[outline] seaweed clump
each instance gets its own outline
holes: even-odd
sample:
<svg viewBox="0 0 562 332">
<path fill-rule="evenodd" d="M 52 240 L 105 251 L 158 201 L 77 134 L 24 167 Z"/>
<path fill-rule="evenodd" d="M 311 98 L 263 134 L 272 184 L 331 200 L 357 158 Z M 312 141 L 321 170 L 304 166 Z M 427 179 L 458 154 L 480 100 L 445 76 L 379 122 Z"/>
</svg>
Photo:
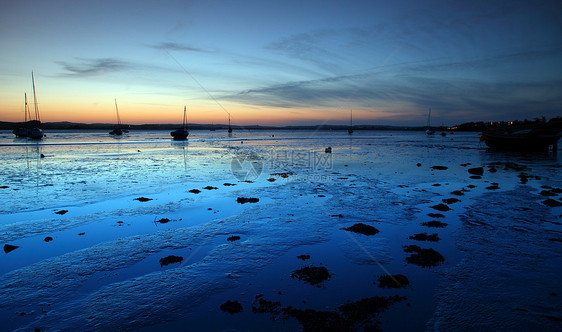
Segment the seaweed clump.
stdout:
<svg viewBox="0 0 562 332">
<path fill-rule="evenodd" d="M 423 221 L 422 226 L 438 228 L 442 228 L 448 225 L 447 223 L 442 222 L 435 220 L 434 221 L 424 222 Z"/>
<path fill-rule="evenodd" d="M 259 202 L 259 198 L 254 198 L 238 197 L 237 199 L 237 203 L 243 204 L 248 203 L 255 203 Z"/>
<path fill-rule="evenodd" d="M 183 258 L 184 257 L 171 255 L 163 258 L 162 258 L 159 260 L 161 267 L 171 264 L 176 263 L 181 263 L 183 260 Z"/>
<path fill-rule="evenodd" d="M 329 280 L 331 277 L 330 273 L 326 267 L 305 266 L 303 268 L 296 270 L 291 274 L 291 278 L 296 278 L 312 285 L 316 285 L 326 280 Z"/>
<path fill-rule="evenodd" d="M 311 256 L 307 254 L 303 254 L 298 256 L 297 257 L 297 258 L 304 261 L 310 259 Z"/>
<path fill-rule="evenodd" d="M 562 203 L 556 200 L 550 198 L 543 201 L 542 200 L 542 204 L 543 204 L 550 207 L 557 207 L 562 206 Z"/>
<path fill-rule="evenodd" d="M 241 304 L 237 301 L 233 301 L 227 300 L 225 303 L 220 306 L 220 309 L 231 314 L 239 313 L 243 311 L 243 308 Z"/>
<path fill-rule="evenodd" d="M 379 230 L 372 226 L 361 223 L 357 223 L 352 226 L 345 228 L 341 228 L 344 230 L 362 234 L 367 235 L 374 235 L 380 232 L 379 231 Z"/>
<path fill-rule="evenodd" d="M 436 242 L 440 240 L 437 233 L 429 235 L 428 234 L 424 232 L 425 233 L 414 234 L 413 236 L 409 236 L 409 239 L 411 239 L 419 241 L 425 241 Z"/>
<path fill-rule="evenodd" d="M 447 211 L 451 210 L 449 206 L 441 203 L 430 207 L 436 210 L 444 212 Z"/>
<path fill-rule="evenodd" d="M 382 288 L 403 288 L 409 285 L 409 281 L 407 277 L 401 274 L 398 274 L 394 275 L 383 275 L 378 278 L 378 286 Z"/>
<path fill-rule="evenodd" d="M 443 256 L 438 252 L 433 249 L 423 249 L 416 245 L 411 245 L 407 246 L 404 246 L 404 252 L 413 254 L 408 257 L 406 257 L 406 261 L 409 263 L 415 264 L 422 267 L 428 267 L 437 266 L 445 260 Z"/>
</svg>

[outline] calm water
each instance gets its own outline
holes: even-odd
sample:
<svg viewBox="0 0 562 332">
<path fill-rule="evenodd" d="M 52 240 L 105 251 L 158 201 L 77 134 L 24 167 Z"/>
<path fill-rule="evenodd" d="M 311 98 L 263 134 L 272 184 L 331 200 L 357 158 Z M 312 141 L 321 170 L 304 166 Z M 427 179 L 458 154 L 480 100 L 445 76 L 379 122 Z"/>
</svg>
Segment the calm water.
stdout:
<svg viewBox="0 0 562 332">
<path fill-rule="evenodd" d="M 488 151 L 475 133 L 459 133 L 430 137 L 421 132 L 357 131 L 351 136 L 344 131 L 235 131 L 231 136 L 224 132 L 192 131 L 188 142 L 173 142 L 166 131 L 134 131 L 121 138 L 110 137 L 105 131 L 50 131 L 41 143 L 14 138 L 10 132 L 0 132 L 0 215 L 0 240 L 19 248 L 0 255 L 0 316 L 7 330 L 32 328 L 71 330 L 161 329 L 226 330 L 296 330 L 302 325 L 295 319 L 274 320 L 271 314 L 251 312 L 256 294 L 287 307 L 332 312 L 346 302 L 374 296 L 398 295 L 408 297 L 374 318 L 384 330 L 553 328 L 560 327 L 562 246 L 562 209 L 542 204 L 548 198 L 560 201 L 560 194 L 543 186 L 562 189 L 560 156 L 549 154 L 519 154 Z M 415 244 L 438 251 L 446 261 L 432 268 L 407 263 L 403 246 Z M 327 267 L 332 276 L 317 287 L 291 277 L 291 272 L 307 265 Z M 403 289 L 387 289 L 376 286 L 377 277 L 388 273 L 406 275 L 411 284 Z M 372 237 L 341 230 L 359 222 L 376 227 L 380 232 Z M 218 308 L 228 300 L 241 302 L 243 312 L 232 315 Z M 423 232 L 439 234 L 438 242 L 416 241 L 408 237 Z M 159 259 L 171 255 L 182 256 L 182 262 L 161 267 Z M 451 197 L 460 201 L 447 204 L 451 210 L 443 212 L 431 208 Z M 466 169 L 484 166 L 483 178 L 471 178 Z M 421 224 L 436 219 L 449 224 L 442 228 L 430 228 Z M 259 197 L 258 203 L 237 204 L 237 197 Z M 296 259 L 301 254 L 311 255 L 307 261 Z M 226 241 L 232 235 L 241 236 L 239 241 Z M 442 218 L 429 217 L 428 213 L 442 213 Z M 152 200 L 140 203 L 137 197 L 146 197 Z"/>
</svg>

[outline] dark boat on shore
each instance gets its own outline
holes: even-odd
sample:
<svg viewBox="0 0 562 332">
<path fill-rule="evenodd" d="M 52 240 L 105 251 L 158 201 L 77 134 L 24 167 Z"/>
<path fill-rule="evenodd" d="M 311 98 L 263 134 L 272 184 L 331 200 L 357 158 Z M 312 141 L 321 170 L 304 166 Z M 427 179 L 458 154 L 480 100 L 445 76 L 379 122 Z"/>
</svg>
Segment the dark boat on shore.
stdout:
<svg viewBox="0 0 562 332">
<path fill-rule="evenodd" d="M 186 140 L 189 134 L 187 127 L 187 121 L 186 106 L 184 106 L 184 111 L 183 115 L 182 128 L 173 131 L 169 134 L 173 137 L 173 140 Z"/>
<path fill-rule="evenodd" d="M 122 125 L 118 110 L 116 99 L 115 100 L 115 107 L 116 111 L 117 123 L 116 127 L 111 131 L 109 133 L 110 135 L 115 136 L 121 136 L 127 131 L 122 129 Z"/>
<path fill-rule="evenodd" d="M 529 129 L 500 130 L 485 132 L 482 133 L 482 137 L 488 147 L 496 149 L 526 151 L 549 151 L 551 146 L 553 151 L 557 151 L 557 143 L 562 135 L 562 130 L 551 128 L 531 128 Z"/>
</svg>

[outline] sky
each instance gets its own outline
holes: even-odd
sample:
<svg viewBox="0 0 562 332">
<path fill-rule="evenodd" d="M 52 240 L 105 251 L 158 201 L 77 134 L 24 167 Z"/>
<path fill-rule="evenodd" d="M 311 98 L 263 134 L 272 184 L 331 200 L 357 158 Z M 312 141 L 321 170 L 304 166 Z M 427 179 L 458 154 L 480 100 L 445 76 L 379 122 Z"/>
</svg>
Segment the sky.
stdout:
<svg viewBox="0 0 562 332">
<path fill-rule="evenodd" d="M 187 106 L 189 123 L 227 123 L 229 113 L 234 125 L 275 125 L 348 124 L 353 109 L 353 124 L 424 126 L 431 107 L 433 125 L 451 125 L 474 121 L 498 121 L 562 116 L 562 6 L 559 1 L 495 1 L 491 0 L 451 1 L 400 0 L 386 1 L 325 0 L 243 1 L 118 1 L 0 1 L 0 121 L 24 121 L 24 92 L 33 101 L 31 74 L 33 70 L 40 114 L 43 122 L 66 121 L 92 123 L 111 123 L 116 121 L 115 100 L 123 123 L 181 123 L 183 107 Z"/>
</svg>

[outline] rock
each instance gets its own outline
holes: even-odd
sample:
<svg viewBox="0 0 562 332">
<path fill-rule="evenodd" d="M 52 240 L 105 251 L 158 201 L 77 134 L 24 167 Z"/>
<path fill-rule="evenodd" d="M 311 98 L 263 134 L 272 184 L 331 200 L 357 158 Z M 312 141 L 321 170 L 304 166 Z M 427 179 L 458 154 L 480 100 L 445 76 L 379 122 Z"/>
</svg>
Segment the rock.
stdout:
<svg viewBox="0 0 562 332">
<path fill-rule="evenodd" d="M 407 277 L 401 274 L 398 274 L 394 275 L 383 275 L 378 278 L 378 286 L 382 288 L 403 288 L 409 285 L 409 281 Z"/>
<path fill-rule="evenodd" d="M 497 190 L 501 188 L 497 185 L 492 185 L 485 188 L 488 190 Z"/>
<path fill-rule="evenodd" d="M 193 190 L 189 190 L 188 192 L 196 194 L 199 194 L 201 191 L 197 189 L 191 189 Z"/>
<path fill-rule="evenodd" d="M 202 189 L 209 190 L 217 190 L 218 188 L 219 187 L 207 186 Z"/>
<path fill-rule="evenodd" d="M 423 222 L 422 225 L 422 226 L 438 228 L 442 228 L 448 225 L 449 224 L 442 222 L 438 221 L 434 220 L 436 221 Z"/>
<path fill-rule="evenodd" d="M 234 241 L 240 240 L 240 236 L 239 236 L 234 235 L 229 237 L 228 236 L 227 241 L 233 242 Z"/>
<path fill-rule="evenodd" d="M 477 168 L 472 168 L 468 169 L 468 171 L 470 174 L 477 175 L 483 175 L 484 171 L 484 168 L 482 167 L 475 167 Z"/>
<path fill-rule="evenodd" d="M 63 215 L 67 213 L 69 211 L 67 210 L 58 210 L 60 211 L 55 211 L 55 214 Z"/>
<path fill-rule="evenodd" d="M 183 260 L 183 258 L 184 257 L 171 255 L 163 258 L 162 258 L 159 260 L 161 267 L 171 264 L 176 263 L 181 263 Z"/>
<path fill-rule="evenodd" d="M 49 236 L 45 237 L 44 240 L 45 242 L 49 242 L 53 240 L 53 238 Z"/>
<path fill-rule="evenodd" d="M 431 169 L 438 170 L 446 170 L 449 168 L 445 166 L 431 166 Z"/>
<path fill-rule="evenodd" d="M 474 185 L 470 184 L 472 185 L 467 185 L 467 189 L 468 188 L 472 189 L 478 186 Z"/>
<path fill-rule="evenodd" d="M 438 252 L 431 248 L 429 249 L 423 249 L 416 245 L 411 245 L 407 246 L 403 246 L 404 252 L 409 253 L 414 253 L 405 259 L 408 263 L 415 264 L 422 267 L 428 267 L 437 266 L 445 260 L 443 256 Z"/>
<path fill-rule="evenodd" d="M 459 190 L 456 190 L 450 193 L 454 195 L 461 196 L 465 194 L 463 192 Z"/>
<path fill-rule="evenodd" d="M 341 218 L 345 217 L 341 214 L 337 214 L 335 215 L 331 215 L 331 217 L 336 217 Z"/>
<path fill-rule="evenodd" d="M 295 175 L 295 173 L 289 172 L 279 172 L 275 173 L 271 173 L 271 176 L 280 176 L 282 178 L 287 178 L 291 175 Z"/>
<path fill-rule="evenodd" d="M 0 185 L 0 189 L 5 189 L 9 188 L 9 186 L 3 185 L 1 187 Z"/>
<path fill-rule="evenodd" d="M 442 199 L 443 202 L 447 204 L 452 204 L 458 202 L 460 202 L 460 200 L 456 198 L 449 198 L 447 199 Z"/>
<path fill-rule="evenodd" d="M 539 193 L 539 194 L 543 196 L 552 197 L 556 196 L 558 195 L 551 190 L 544 190 Z"/>
<path fill-rule="evenodd" d="M 372 226 L 361 223 L 357 223 L 352 226 L 347 228 L 341 228 L 344 230 L 362 234 L 367 235 L 374 235 L 380 232 L 379 231 L 379 230 Z"/>
<path fill-rule="evenodd" d="M 443 214 L 439 213 L 429 213 L 427 214 L 429 217 L 436 218 L 444 218 L 445 216 Z"/>
<path fill-rule="evenodd" d="M 267 181 L 271 182 L 275 182 L 277 180 L 274 178 L 268 178 Z"/>
<path fill-rule="evenodd" d="M 465 167 L 469 166 L 470 165 L 472 164 L 470 163 L 463 163 L 465 164 L 460 164 L 460 166 Z"/>
<path fill-rule="evenodd" d="M 158 220 L 155 220 L 155 222 L 163 224 L 170 222 L 171 220 L 167 218 L 162 218 Z"/>
<path fill-rule="evenodd" d="M 18 248 L 19 248 L 19 246 L 7 244 L 5 244 L 3 248 L 3 249 L 6 254 Z"/>
<path fill-rule="evenodd" d="M 241 304 L 237 301 L 232 301 L 228 300 L 228 301 L 221 305 L 220 308 L 223 311 L 230 313 L 231 315 L 237 313 L 239 313 L 243 311 L 243 308 Z"/>
<path fill-rule="evenodd" d="M 255 203 L 259 202 L 259 200 L 258 198 L 254 198 L 238 197 L 237 199 L 237 203 L 243 204 L 248 203 Z"/>
<path fill-rule="evenodd" d="M 482 179 L 482 177 L 478 175 L 473 175 L 468 178 L 475 179 Z"/>
<path fill-rule="evenodd" d="M 297 258 L 304 261 L 310 259 L 310 255 L 306 254 L 302 254 L 302 255 L 297 256 Z"/>
<path fill-rule="evenodd" d="M 543 204 L 550 207 L 557 207 L 562 206 L 562 203 L 556 200 L 550 198 L 543 201 L 542 200 L 542 204 Z"/>
<path fill-rule="evenodd" d="M 417 167 L 421 167 L 423 165 L 421 163 L 417 163 L 416 165 Z"/>
<path fill-rule="evenodd" d="M 82 236 L 85 235 L 85 232 L 82 232 L 78 233 L 78 236 Z"/>
<path fill-rule="evenodd" d="M 439 211 L 445 212 L 451 210 L 450 207 L 444 204 L 440 203 L 441 204 L 438 204 L 430 207 L 432 208 Z"/>
<path fill-rule="evenodd" d="M 291 278 L 296 278 L 312 285 L 315 285 L 320 283 L 331 278 L 331 276 L 327 268 L 323 267 L 306 266 L 302 268 L 297 270 L 296 270 L 291 274 Z"/>
<path fill-rule="evenodd" d="M 237 184 L 229 183 L 224 183 L 223 186 L 234 186 Z"/>
<path fill-rule="evenodd" d="M 409 237 L 409 239 L 411 239 L 419 241 L 425 241 L 436 242 L 440 240 L 440 239 L 436 233 L 431 235 L 428 235 L 428 234 L 424 232 L 425 233 L 414 234 L 414 235 Z"/>
<path fill-rule="evenodd" d="M 145 202 L 153 200 L 150 198 L 143 197 L 140 197 L 133 199 L 136 200 L 140 202 Z"/>
</svg>

